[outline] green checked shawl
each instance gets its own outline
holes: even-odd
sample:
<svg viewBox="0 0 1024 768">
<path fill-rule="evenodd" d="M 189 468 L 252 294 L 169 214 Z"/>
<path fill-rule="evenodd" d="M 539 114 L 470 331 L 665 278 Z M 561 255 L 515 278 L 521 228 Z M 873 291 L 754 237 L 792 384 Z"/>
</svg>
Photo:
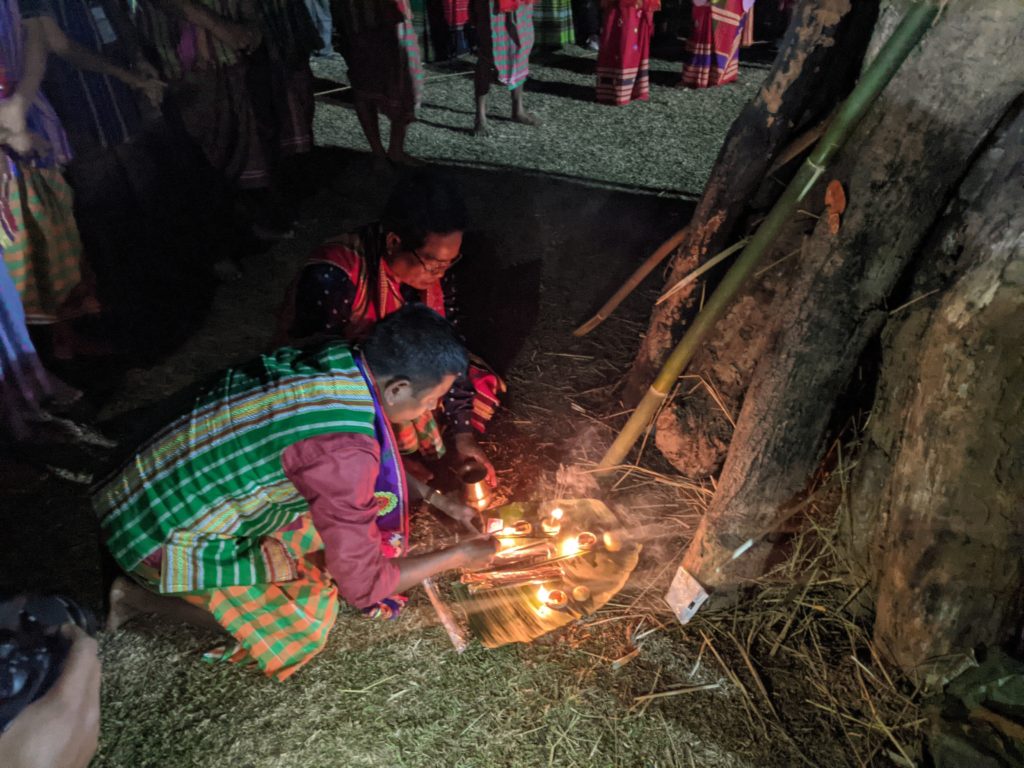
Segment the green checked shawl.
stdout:
<svg viewBox="0 0 1024 768">
<path fill-rule="evenodd" d="M 163 555 L 160 592 L 170 593 L 295 579 L 295 565 L 276 540 L 267 536 L 292 522 L 308 508 L 306 502 L 284 475 L 281 454 L 291 444 L 316 435 L 344 432 L 375 436 L 373 395 L 347 344 L 335 343 L 310 352 L 286 347 L 241 368 L 227 370 L 195 400 L 192 408 L 157 435 L 94 495 L 93 503 L 114 559 L 129 573 L 159 548 Z"/>
</svg>

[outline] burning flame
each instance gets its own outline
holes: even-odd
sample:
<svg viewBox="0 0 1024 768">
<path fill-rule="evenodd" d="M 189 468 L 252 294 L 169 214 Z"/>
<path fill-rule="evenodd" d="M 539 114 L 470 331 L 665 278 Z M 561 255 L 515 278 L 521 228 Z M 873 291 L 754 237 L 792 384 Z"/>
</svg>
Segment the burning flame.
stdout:
<svg viewBox="0 0 1024 768">
<path fill-rule="evenodd" d="M 540 586 L 537 591 L 537 597 L 540 603 L 540 605 L 535 608 L 536 615 L 541 618 L 549 617 L 551 610 L 547 604 L 551 592 L 543 586 Z"/>
<path fill-rule="evenodd" d="M 561 555 L 566 557 L 578 554 L 580 550 L 580 545 L 577 538 L 574 537 L 565 539 L 561 544 Z"/>
<path fill-rule="evenodd" d="M 549 515 L 551 519 L 556 521 L 562 519 L 564 512 L 561 508 L 554 508 Z"/>
</svg>

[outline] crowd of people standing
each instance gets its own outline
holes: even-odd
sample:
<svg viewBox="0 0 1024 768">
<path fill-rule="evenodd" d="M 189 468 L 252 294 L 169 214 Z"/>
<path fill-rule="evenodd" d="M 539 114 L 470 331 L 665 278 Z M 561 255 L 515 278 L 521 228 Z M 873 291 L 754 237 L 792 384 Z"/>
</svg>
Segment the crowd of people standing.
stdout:
<svg viewBox="0 0 1024 768">
<path fill-rule="evenodd" d="M 405 138 L 422 96 L 424 59 L 449 58 L 475 50 L 476 132 L 488 132 L 488 95 L 495 86 L 510 93 L 512 120 L 535 127 L 539 122 L 523 103 L 532 52 L 576 43 L 596 50 L 596 100 L 616 105 L 649 98 L 648 60 L 659 0 L 0 0 L 0 247 L 6 268 L 0 271 L 3 420 L 7 434 L 70 428 L 61 418 L 79 394 L 46 371 L 39 359 L 60 360 L 153 348 L 152 340 L 180 334 L 182 297 L 195 293 L 196 269 L 223 280 L 238 276 L 237 257 L 253 242 L 286 238 L 294 223 L 297 190 L 303 187 L 303 157 L 312 150 L 314 97 L 310 59 L 344 56 L 360 124 L 373 153 L 395 164 L 417 164 L 405 151 Z M 752 29 L 753 0 L 692 0 L 693 28 L 681 82 L 694 87 L 721 85 L 736 78 L 739 45 Z M 175 305 L 171 312 L 153 296 Z"/>
</svg>

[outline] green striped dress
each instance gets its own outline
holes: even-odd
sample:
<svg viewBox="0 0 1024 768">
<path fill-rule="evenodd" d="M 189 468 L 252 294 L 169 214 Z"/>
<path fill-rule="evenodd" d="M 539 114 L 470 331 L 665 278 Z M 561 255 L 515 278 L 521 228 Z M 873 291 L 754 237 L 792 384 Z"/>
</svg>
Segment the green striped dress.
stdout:
<svg viewBox="0 0 1024 768">
<path fill-rule="evenodd" d="M 229 369 L 199 396 L 190 410 L 158 434 L 92 497 L 110 552 L 122 568 L 154 591 L 179 596 L 208 610 L 238 640 L 238 653 L 280 680 L 288 677 L 321 649 L 338 612 L 338 590 L 313 554 L 323 548 L 304 499 L 285 475 L 280 456 L 287 447 L 306 438 L 331 433 L 354 433 L 376 438 L 374 398 L 346 343 L 335 343 L 313 351 L 283 348 L 243 368 Z"/>
</svg>

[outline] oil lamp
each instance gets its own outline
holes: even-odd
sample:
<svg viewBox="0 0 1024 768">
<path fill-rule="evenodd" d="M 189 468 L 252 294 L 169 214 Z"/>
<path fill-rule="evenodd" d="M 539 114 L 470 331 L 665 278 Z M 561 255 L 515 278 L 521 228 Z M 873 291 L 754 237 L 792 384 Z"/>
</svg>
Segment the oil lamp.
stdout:
<svg viewBox="0 0 1024 768">
<path fill-rule="evenodd" d="M 544 533 L 552 536 L 556 535 L 560 532 L 562 520 L 564 516 L 564 511 L 560 508 L 556 507 L 550 511 L 548 515 L 541 520 L 541 526 Z"/>
<path fill-rule="evenodd" d="M 549 590 L 543 586 L 538 588 L 537 597 L 541 604 L 540 608 L 560 610 L 565 608 L 568 604 L 569 599 L 567 594 L 564 590 L 558 589 Z M 538 610 L 539 615 L 546 616 L 548 612 L 542 612 Z"/>
</svg>

